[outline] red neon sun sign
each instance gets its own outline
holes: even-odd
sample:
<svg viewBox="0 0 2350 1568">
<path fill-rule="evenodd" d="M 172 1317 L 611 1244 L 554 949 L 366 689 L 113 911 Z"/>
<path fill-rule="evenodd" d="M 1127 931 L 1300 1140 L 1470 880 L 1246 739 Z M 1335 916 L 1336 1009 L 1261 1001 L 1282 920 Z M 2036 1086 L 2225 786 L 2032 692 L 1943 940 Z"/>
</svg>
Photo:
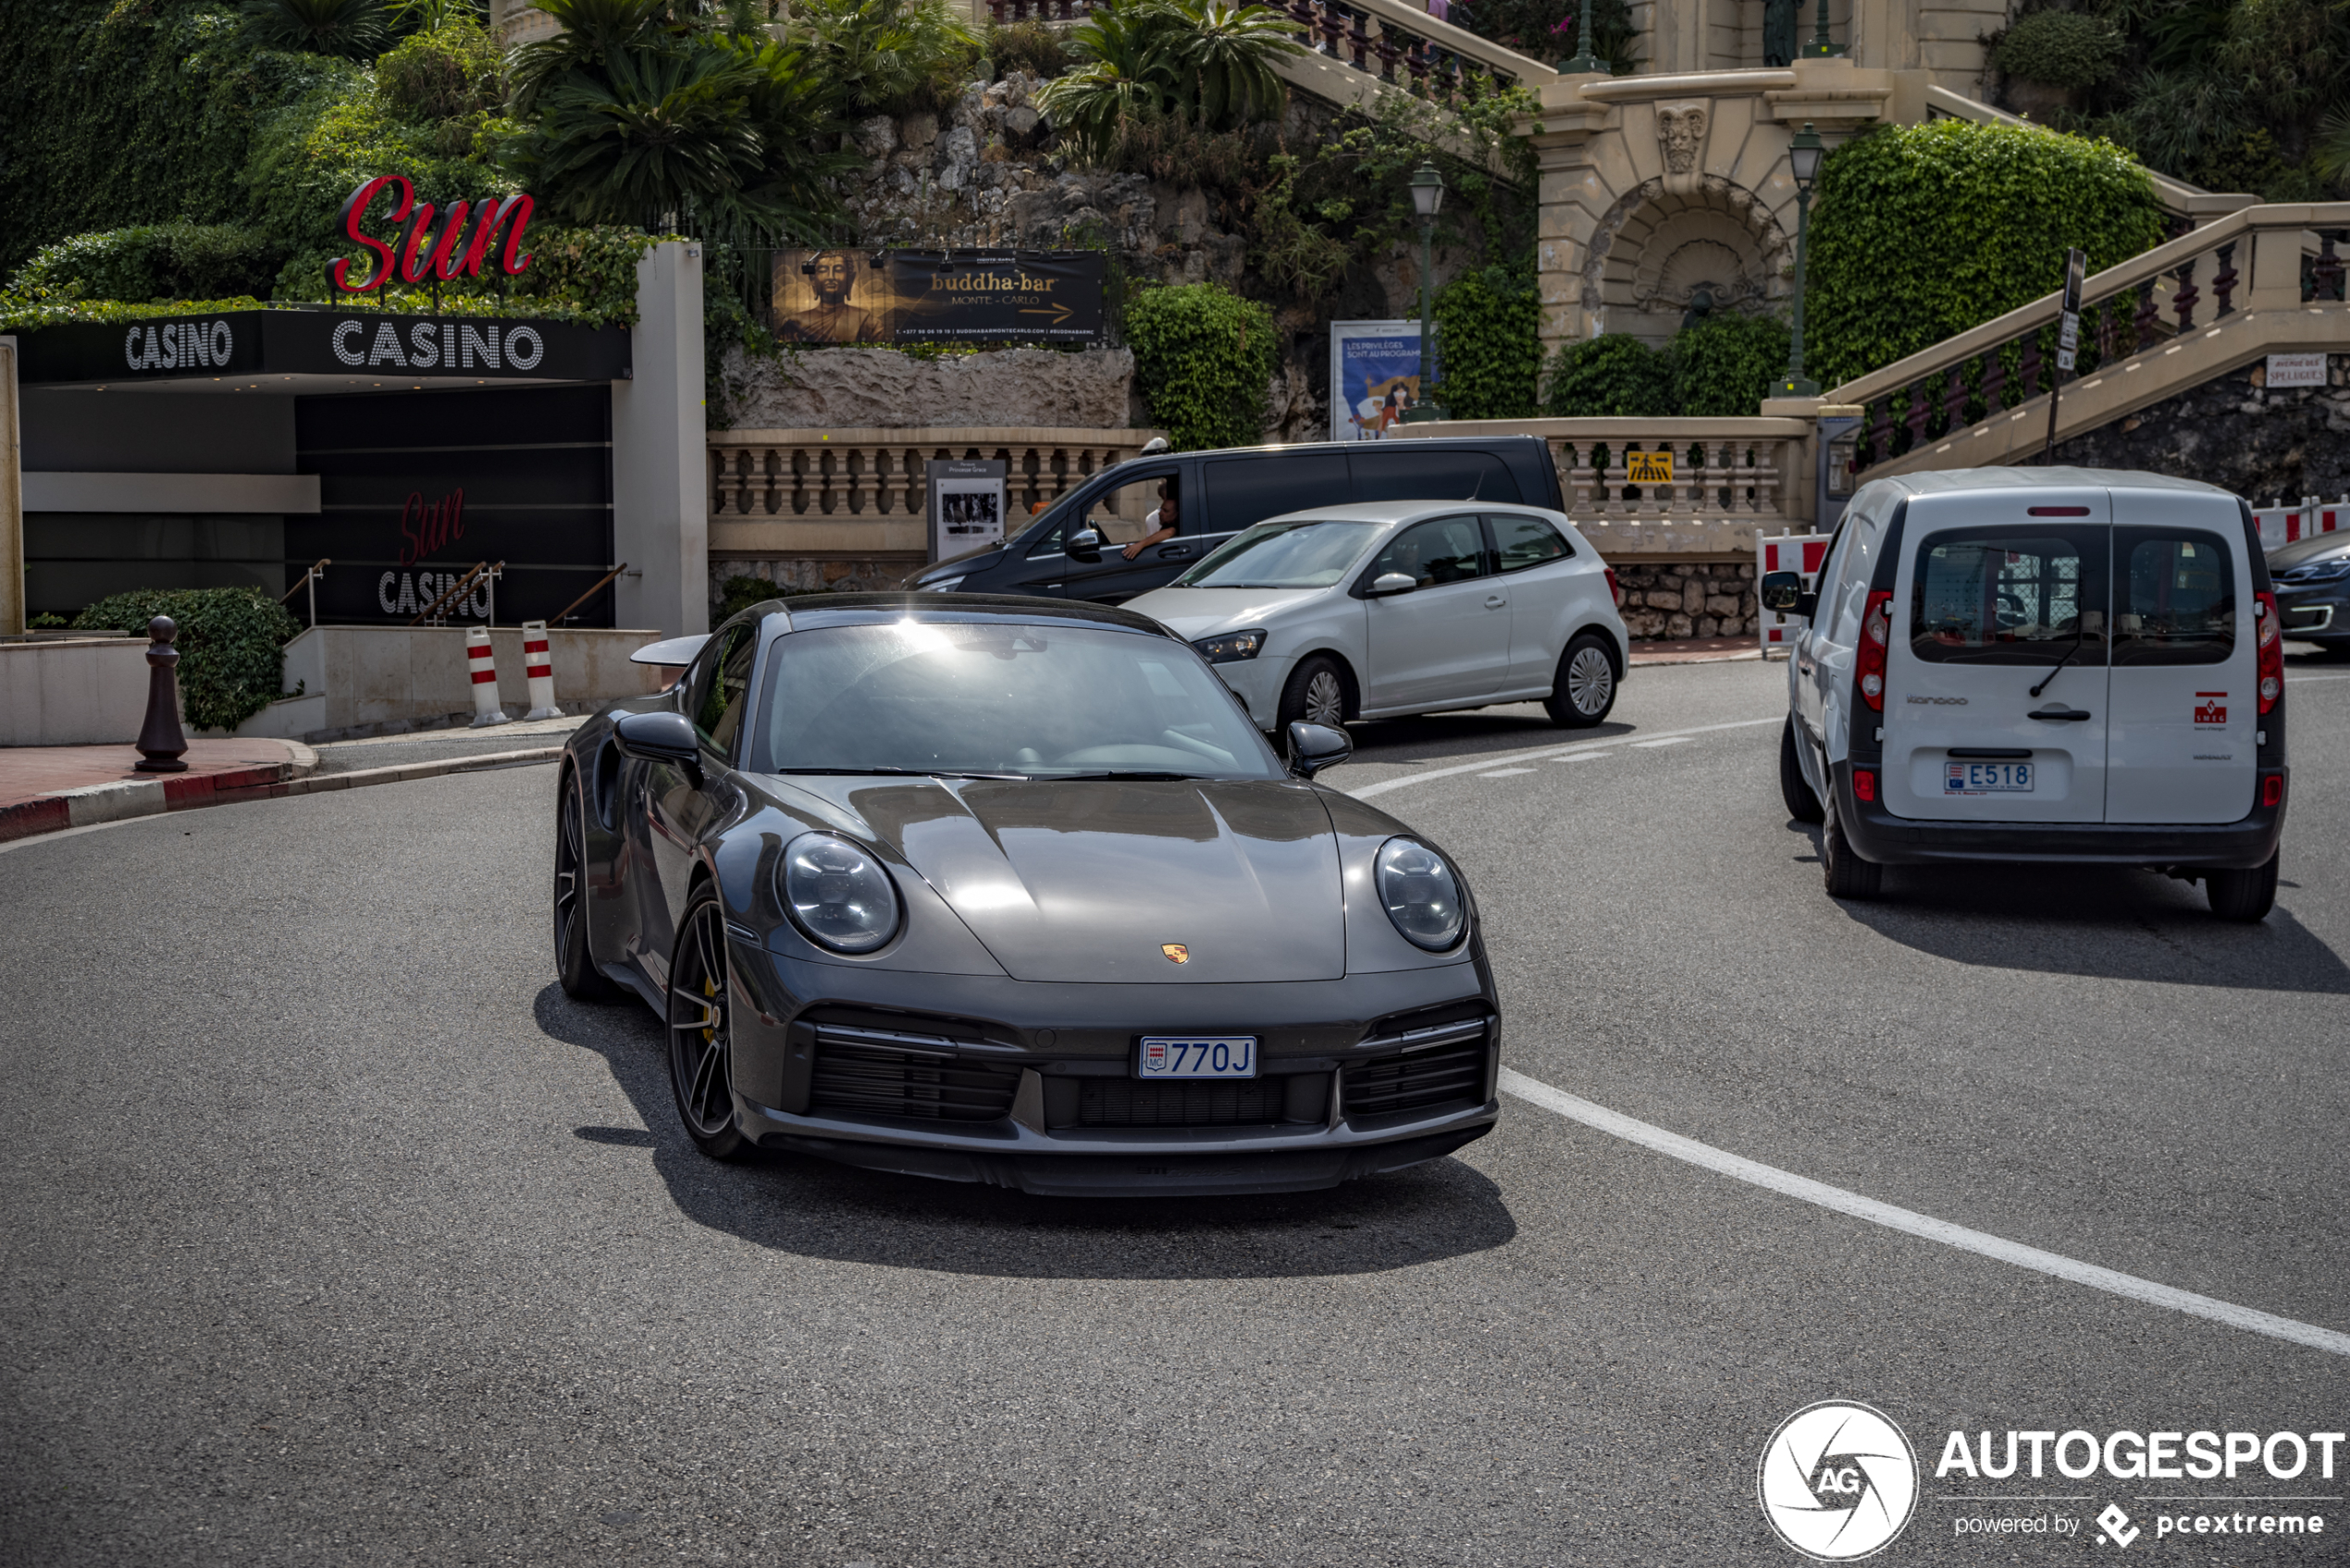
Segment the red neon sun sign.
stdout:
<svg viewBox="0 0 2350 1568">
<path fill-rule="evenodd" d="M 395 275 L 409 285 L 480 276 L 481 265 L 494 255 L 500 270 L 510 276 L 525 272 L 533 258 L 519 250 L 534 208 L 533 197 L 526 194 L 471 203 L 460 199 L 439 211 L 432 203 L 417 203 L 409 179 L 396 175 L 375 178 L 360 185 L 343 205 L 342 227 L 349 240 L 373 256 L 365 279 L 355 283 L 349 279 L 354 258 L 337 258 L 329 271 L 336 289 L 346 293 L 372 292 Z M 396 204 L 389 216 L 402 227 L 390 244 L 366 234 L 360 220 L 387 187 L 396 187 Z"/>
</svg>

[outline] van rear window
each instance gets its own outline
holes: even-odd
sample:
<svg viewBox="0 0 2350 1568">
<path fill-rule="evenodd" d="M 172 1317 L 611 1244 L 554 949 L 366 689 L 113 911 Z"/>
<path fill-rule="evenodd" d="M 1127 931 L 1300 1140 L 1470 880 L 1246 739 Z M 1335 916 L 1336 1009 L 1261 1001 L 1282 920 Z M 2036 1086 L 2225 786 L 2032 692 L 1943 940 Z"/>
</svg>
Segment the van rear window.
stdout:
<svg viewBox="0 0 2350 1568">
<path fill-rule="evenodd" d="M 2223 662 L 2234 650 L 2236 610 L 2232 561 L 2227 545 L 2220 537 L 2196 531 L 2116 527 L 2113 541 L 2118 595 L 2113 661 L 2117 665 L 2177 665 Z"/>
<path fill-rule="evenodd" d="M 2107 530 L 2041 525 L 1948 531 L 1929 535 L 1919 546 L 1912 586 L 1910 645 L 1914 657 L 1928 662 L 2039 666 L 2072 649 L 2070 663 L 2093 666 L 2106 662 Z"/>
</svg>

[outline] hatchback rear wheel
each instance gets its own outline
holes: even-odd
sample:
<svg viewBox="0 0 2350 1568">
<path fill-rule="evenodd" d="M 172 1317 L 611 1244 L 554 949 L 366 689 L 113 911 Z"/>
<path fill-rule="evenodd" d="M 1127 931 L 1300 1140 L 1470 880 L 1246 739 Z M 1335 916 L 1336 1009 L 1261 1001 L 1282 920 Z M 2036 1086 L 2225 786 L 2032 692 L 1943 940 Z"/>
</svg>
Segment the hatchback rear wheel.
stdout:
<svg viewBox="0 0 2350 1568">
<path fill-rule="evenodd" d="M 1614 660 L 1603 637 L 1589 631 L 1575 637 L 1564 651 L 1554 678 L 1553 690 L 1544 704 L 1553 722 L 1565 728 L 1595 727 L 1608 716 L 1615 698 L 1619 679 Z"/>
<path fill-rule="evenodd" d="M 2273 854 L 2265 864 L 2257 868 L 2212 870 L 2205 873 L 2207 899 L 2213 913 L 2221 919 L 2249 923 L 2262 920 L 2273 907 L 2278 882 L 2279 855 Z"/>
</svg>

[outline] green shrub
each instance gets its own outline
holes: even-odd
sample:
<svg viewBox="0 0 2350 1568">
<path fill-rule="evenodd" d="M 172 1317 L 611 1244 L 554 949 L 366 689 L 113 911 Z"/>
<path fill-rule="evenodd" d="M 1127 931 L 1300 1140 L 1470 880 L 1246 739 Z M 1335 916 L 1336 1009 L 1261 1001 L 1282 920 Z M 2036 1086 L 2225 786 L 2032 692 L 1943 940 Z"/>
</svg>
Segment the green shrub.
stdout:
<svg viewBox="0 0 2350 1568">
<path fill-rule="evenodd" d="M 1626 334 L 1608 334 L 1564 346 L 1549 365 L 1543 412 L 1553 417 L 1669 417 L 1676 412 L 1671 365 L 1666 355 Z"/>
<path fill-rule="evenodd" d="M 287 246 L 262 232 L 237 226 L 178 222 L 77 235 L 36 252 L 8 286 L 17 292 L 44 291 L 54 297 L 134 302 L 193 300 L 248 295 L 266 296 L 286 255 Z"/>
<path fill-rule="evenodd" d="M 1540 297 L 1534 278 L 1502 266 L 1490 266 L 1461 277 L 1438 292 L 1432 308 L 1441 352 L 1441 381 L 1436 398 L 1453 417 L 1461 419 L 1527 418 L 1538 414 L 1541 364 Z"/>
<path fill-rule="evenodd" d="M 1995 65 L 2007 75 L 2061 88 L 2090 87 L 2112 75 L 2126 47 L 2123 36 L 2104 19 L 2077 12 L 2044 11 L 2022 19 L 2007 31 L 1994 56 Z"/>
<path fill-rule="evenodd" d="M 765 578 L 747 574 L 728 575 L 722 583 L 720 602 L 711 608 L 711 620 L 713 625 L 751 606 L 768 599 L 781 598 L 790 591 Z"/>
<path fill-rule="evenodd" d="M 1135 357 L 1138 386 L 1153 422 L 1179 451 L 1251 444 L 1260 438 L 1269 382 L 1279 359 L 1280 346 L 1269 310 L 1215 283 L 1146 289 L 1127 301 L 1124 316 L 1125 337 Z"/>
<path fill-rule="evenodd" d="M 808 48 L 808 68 L 841 96 L 840 109 L 851 117 L 940 108 L 951 102 L 978 62 L 983 46 L 963 8 L 942 0 L 792 0 L 785 18 L 792 41 Z"/>
<path fill-rule="evenodd" d="M 1681 415 L 1695 417 L 1751 416 L 1787 370 L 1791 338 L 1787 324 L 1775 316 L 1720 313 L 1679 331 L 1667 351 L 1676 409 Z"/>
<path fill-rule="evenodd" d="M 73 620 L 75 629 L 108 628 L 143 635 L 152 617 L 167 614 L 178 626 L 177 645 L 181 654 L 177 672 L 185 719 L 192 727 L 232 730 L 282 695 L 282 644 L 302 630 L 293 617 L 261 588 L 226 587 L 191 590 L 140 590 L 113 596 L 84 608 Z"/>
<path fill-rule="evenodd" d="M 2137 255 L 2160 241 L 2163 218 L 2146 173 L 2118 145 L 2032 128 L 1943 118 L 1914 126 L 1884 128 L 1835 148 L 1824 160 L 1811 228 L 1807 307 L 1807 370 L 1830 389 L 1985 322 L 2061 286 L 2067 247 L 2082 247 L 2092 273 Z"/>
<path fill-rule="evenodd" d="M 1016 69 L 1048 80 L 1061 75 L 1070 66 L 1070 56 L 1058 31 L 1041 20 L 1026 20 L 1001 27 L 991 26 L 986 33 L 985 53 L 1000 77 Z"/>
<path fill-rule="evenodd" d="M 433 31 L 413 34 L 384 53 L 375 62 L 377 93 L 390 114 L 411 124 L 428 124 L 498 111 L 502 106 L 506 94 L 504 59 L 494 40 L 479 23 L 464 18 Z"/>
</svg>

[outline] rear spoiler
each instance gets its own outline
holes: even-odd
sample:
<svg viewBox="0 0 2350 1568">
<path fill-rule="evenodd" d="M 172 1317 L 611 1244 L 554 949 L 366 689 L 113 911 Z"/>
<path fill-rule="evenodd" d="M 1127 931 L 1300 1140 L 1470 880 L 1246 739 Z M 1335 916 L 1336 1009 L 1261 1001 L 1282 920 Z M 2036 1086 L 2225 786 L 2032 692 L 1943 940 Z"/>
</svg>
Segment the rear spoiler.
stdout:
<svg viewBox="0 0 2350 1568">
<path fill-rule="evenodd" d="M 690 663 L 709 639 L 709 634 L 699 634 L 657 641 L 636 650 L 629 655 L 630 662 L 666 667 L 681 667 Z"/>
</svg>

